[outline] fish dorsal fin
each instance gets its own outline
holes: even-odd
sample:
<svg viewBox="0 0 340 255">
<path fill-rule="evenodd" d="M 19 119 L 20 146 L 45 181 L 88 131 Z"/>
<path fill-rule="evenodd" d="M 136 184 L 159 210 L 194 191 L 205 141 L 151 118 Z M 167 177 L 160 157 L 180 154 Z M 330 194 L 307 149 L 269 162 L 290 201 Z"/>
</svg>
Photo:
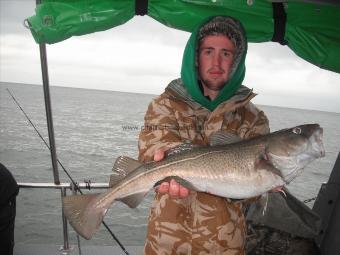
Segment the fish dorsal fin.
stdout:
<svg viewBox="0 0 340 255">
<path fill-rule="evenodd" d="M 112 169 L 113 173 L 110 178 L 110 181 L 109 186 L 112 187 L 112 186 L 120 181 L 131 172 L 142 165 L 143 164 L 136 160 L 126 156 L 121 156 L 117 158 Z"/>
<path fill-rule="evenodd" d="M 147 192 L 134 193 L 136 194 L 129 195 L 125 197 L 117 199 L 118 200 L 124 203 L 130 207 L 131 208 L 136 208 L 141 202 L 145 196 L 148 192 L 146 191 Z"/>
<path fill-rule="evenodd" d="M 214 133 L 209 137 L 209 142 L 210 146 L 225 145 L 234 143 L 242 141 L 242 139 L 238 136 L 232 133 L 228 132 L 219 131 Z"/>
<path fill-rule="evenodd" d="M 125 156 L 119 156 L 116 160 L 112 169 L 113 172 L 117 174 L 126 176 L 129 173 L 142 165 L 142 163 L 132 158 Z"/>
<path fill-rule="evenodd" d="M 193 149 L 194 148 L 198 147 L 198 145 L 195 145 L 190 142 L 187 142 L 183 143 L 175 147 L 170 149 L 166 152 L 166 157 L 171 156 L 181 153 L 185 151 L 189 151 Z"/>
</svg>

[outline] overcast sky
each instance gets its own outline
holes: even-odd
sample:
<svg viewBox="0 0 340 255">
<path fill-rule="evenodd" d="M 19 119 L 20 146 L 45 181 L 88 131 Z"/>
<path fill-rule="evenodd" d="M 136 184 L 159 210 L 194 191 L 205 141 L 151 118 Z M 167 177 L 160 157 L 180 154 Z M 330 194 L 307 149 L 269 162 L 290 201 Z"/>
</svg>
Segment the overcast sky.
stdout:
<svg viewBox="0 0 340 255">
<path fill-rule="evenodd" d="M 143 93 L 160 94 L 171 80 L 179 77 L 182 55 L 189 33 L 168 28 L 147 16 L 134 18 L 123 25 L 106 31 L 79 37 L 74 37 L 62 42 L 47 46 L 47 52 L 49 67 L 50 85 Z M 336 112 L 340 112 L 340 74 L 321 69 L 296 56 L 288 47 L 284 47 L 276 43 L 262 43 L 260 44 L 250 44 L 247 57 L 247 71 L 244 85 L 254 89 L 258 95 L 254 102 L 260 104 Z M 1 35 L 0 44 L 0 80 L 4 82 L 11 82 L 31 84 L 42 84 L 39 53 L 39 48 L 30 33 L 22 24 L 24 19 L 34 14 L 35 0 L 8 1 L 0 0 L 0 31 Z"/>
</svg>

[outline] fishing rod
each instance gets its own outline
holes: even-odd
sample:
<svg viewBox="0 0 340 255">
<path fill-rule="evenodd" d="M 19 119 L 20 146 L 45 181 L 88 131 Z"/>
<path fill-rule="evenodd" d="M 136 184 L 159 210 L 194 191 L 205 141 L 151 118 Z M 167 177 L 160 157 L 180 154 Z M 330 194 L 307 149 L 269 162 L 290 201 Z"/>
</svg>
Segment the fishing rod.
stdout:
<svg viewBox="0 0 340 255">
<path fill-rule="evenodd" d="M 39 131 L 26 113 L 21 106 L 14 96 L 8 88 L 6 88 L 7 91 L 10 95 L 16 104 L 22 112 L 26 118 L 32 126 L 38 135 L 42 140 L 48 149 L 50 150 L 50 147 Z M 111 235 L 112 237 L 120 247 L 126 255 L 129 255 L 128 251 L 127 251 L 123 245 L 118 239 L 107 224 L 106 224 L 104 220 L 101 222 Z M 74 180 L 70 174 L 59 160 L 57 157 L 57 161 L 71 181 L 74 188 L 81 194 L 83 194 L 79 186 Z"/>
</svg>

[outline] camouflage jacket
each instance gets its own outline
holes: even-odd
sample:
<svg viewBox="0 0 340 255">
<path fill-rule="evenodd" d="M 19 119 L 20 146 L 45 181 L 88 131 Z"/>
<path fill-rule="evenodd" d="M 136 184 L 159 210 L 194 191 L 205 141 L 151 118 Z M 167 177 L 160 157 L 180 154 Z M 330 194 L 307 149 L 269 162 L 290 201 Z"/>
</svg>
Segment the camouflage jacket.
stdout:
<svg viewBox="0 0 340 255">
<path fill-rule="evenodd" d="M 160 148 L 170 149 L 186 141 L 201 145 L 207 145 L 211 134 L 217 131 L 222 130 L 234 133 L 244 139 L 269 132 L 268 120 L 262 111 L 259 110 L 249 101 L 256 95 L 243 85 L 232 98 L 222 103 L 212 112 L 203 107 L 191 99 L 183 85 L 181 80 L 177 79 L 170 83 L 165 92 L 151 102 L 145 116 L 145 125 L 139 136 L 139 161 L 151 161 L 155 151 Z M 245 221 L 240 203 L 235 203 L 225 199 L 204 193 L 192 192 L 186 199 L 170 199 L 168 194 L 157 194 L 152 205 L 149 219 L 147 236 L 145 246 L 145 254 L 244 254 L 245 230 Z"/>
</svg>

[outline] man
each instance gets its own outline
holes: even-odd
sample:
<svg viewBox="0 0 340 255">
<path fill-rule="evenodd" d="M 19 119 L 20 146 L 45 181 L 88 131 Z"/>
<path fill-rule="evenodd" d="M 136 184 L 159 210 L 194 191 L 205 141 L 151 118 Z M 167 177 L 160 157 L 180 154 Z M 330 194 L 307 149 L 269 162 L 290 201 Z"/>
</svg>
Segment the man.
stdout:
<svg viewBox="0 0 340 255">
<path fill-rule="evenodd" d="M 16 211 L 16 197 L 19 191 L 19 188 L 14 178 L 8 169 L 4 165 L 0 163 L 0 195 L 1 193 L 0 200 L 0 254 L 7 255 L 12 255 L 14 246 L 14 227 Z"/>
<path fill-rule="evenodd" d="M 255 95 L 251 90 L 241 85 L 245 74 L 245 59 L 247 48 L 246 38 L 241 24 L 233 18 L 220 16 L 209 19 L 193 32 L 185 48 L 182 65 L 181 78 L 171 82 L 162 94 L 152 101 L 145 116 L 145 125 L 139 136 L 139 161 L 161 160 L 165 156 L 166 151 L 182 143 L 189 142 L 199 145 L 208 145 L 210 135 L 220 130 L 233 133 L 244 139 L 268 133 L 269 129 L 268 121 L 263 112 L 257 109 L 250 101 Z M 245 221 L 242 211 L 242 204 L 233 202 L 227 199 L 203 193 L 190 191 L 171 179 L 170 183 L 161 183 L 151 208 L 144 254 L 244 254 L 245 230 Z"/>
</svg>

